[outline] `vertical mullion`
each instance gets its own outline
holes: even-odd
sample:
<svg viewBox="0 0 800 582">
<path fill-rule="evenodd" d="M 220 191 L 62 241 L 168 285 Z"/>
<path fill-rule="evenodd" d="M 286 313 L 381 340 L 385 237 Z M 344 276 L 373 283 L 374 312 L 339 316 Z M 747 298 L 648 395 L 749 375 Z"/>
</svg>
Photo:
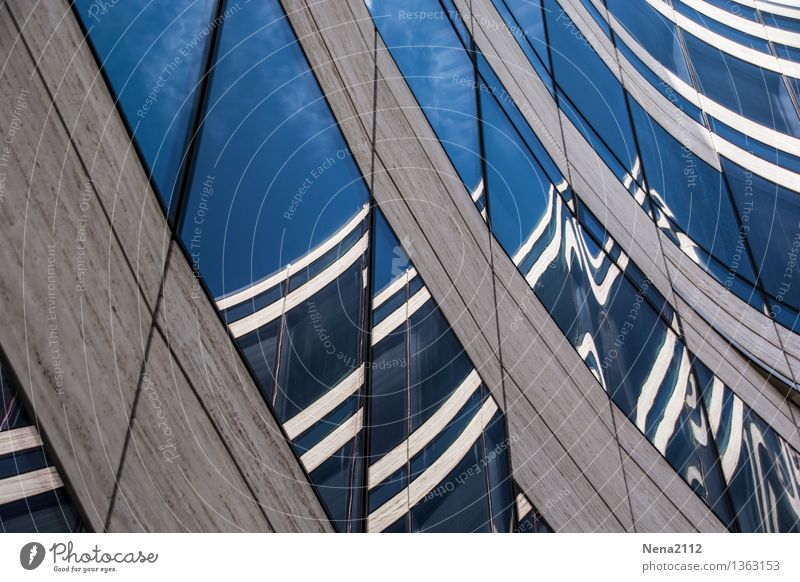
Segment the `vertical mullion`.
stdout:
<svg viewBox="0 0 800 582">
<path fill-rule="evenodd" d="M 367 284 L 363 309 L 364 325 L 361 334 L 363 349 L 364 381 L 362 388 L 362 400 L 365 420 L 364 425 L 363 452 L 364 465 L 360 487 L 362 500 L 362 518 L 359 531 L 367 531 L 367 520 L 369 513 L 369 481 L 370 459 L 369 452 L 371 432 L 372 387 L 373 375 L 374 346 L 372 345 L 375 256 L 375 209 L 377 205 L 374 197 L 375 179 L 377 125 L 378 71 L 377 55 L 378 35 L 377 27 L 374 27 L 372 52 L 373 60 L 373 100 L 370 171 L 369 182 L 369 207 L 366 219 L 368 233 L 367 266 Z"/>
<path fill-rule="evenodd" d="M 205 62 L 200 79 L 200 94 L 195 104 L 195 110 L 183 156 L 180 167 L 179 175 L 176 180 L 177 186 L 174 190 L 171 207 L 167 209 L 167 218 L 173 227 L 173 238 L 180 238 L 181 231 L 185 216 L 185 208 L 188 200 L 193 171 L 196 164 L 198 145 L 200 140 L 204 117 L 210 94 L 210 88 L 219 47 L 219 42 L 221 31 L 225 25 L 223 15 L 227 0 L 218 0 L 214 17 L 211 22 L 219 24 L 213 28 L 210 37 Z"/>
</svg>

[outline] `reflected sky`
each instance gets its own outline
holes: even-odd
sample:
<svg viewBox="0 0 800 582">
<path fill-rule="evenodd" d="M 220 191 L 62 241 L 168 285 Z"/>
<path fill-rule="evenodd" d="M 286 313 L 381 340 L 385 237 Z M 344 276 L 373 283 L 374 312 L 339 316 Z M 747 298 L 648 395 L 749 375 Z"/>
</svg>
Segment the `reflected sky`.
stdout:
<svg viewBox="0 0 800 582">
<path fill-rule="evenodd" d="M 473 192 L 481 180 L 480 152 L 477 119 L 477 100 L 475 90 L 473 65 L 459 38 L 438 1 L 434 0 L 373 0 L 367 3 L 380 34 L 449 156 L 468 191 Z"/>
<path fill-rule="evenodd" d="M 206 49 L 212 33 L 209 24 L 214 17 L 215 0 L 175 0 L 167 3 L 150 0 L 126 0 L 105 8 L 95 0 L 76 0 L 76 6 L 132 129 L 166 206 L 170 207 L 196 101 L 201 70 L 205 62 Z"/>
<path fill-rule="evenodd" d="M 333 234 L 368 201 L 365 183 L 278 2 L 248 3 L 224 23 L 181 235 L 213 295 L 218 297 L 251 284 L 304 255 Z"/>
</svg>

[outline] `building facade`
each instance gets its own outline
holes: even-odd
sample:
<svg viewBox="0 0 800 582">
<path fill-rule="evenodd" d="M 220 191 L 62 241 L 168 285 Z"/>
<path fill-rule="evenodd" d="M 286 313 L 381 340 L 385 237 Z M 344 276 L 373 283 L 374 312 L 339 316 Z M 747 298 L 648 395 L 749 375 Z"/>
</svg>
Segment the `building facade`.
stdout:
<svg viewBox="0 0 800 582">
<path fill-rule="evenodd" d="M 236 0 L 11 2 L 1 7 L 4 116 L 0 182 L 4 323 L 1 327 L 0 522 L 4 531 L 673 532 L 800 532 L 800 265 L 800 9 L 787 2 L 752 0 Z"/>
</svg>

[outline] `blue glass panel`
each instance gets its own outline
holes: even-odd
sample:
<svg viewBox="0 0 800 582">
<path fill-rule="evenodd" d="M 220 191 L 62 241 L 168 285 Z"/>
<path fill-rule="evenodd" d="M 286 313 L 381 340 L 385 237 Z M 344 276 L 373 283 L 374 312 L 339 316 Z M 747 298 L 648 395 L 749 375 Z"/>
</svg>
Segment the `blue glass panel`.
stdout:
<svg viewBox="0 0 800 582">
<path fill-rule="evenodd" d="M 134 134 L 159 190 L 164 205 L 169 208 L 173 199 L 199 93 L 202 69 L 205 64 L 209 42 L 217 26 L 213 22 L 217 0 L 176 0 L 166 3 L 149 0 L 132 0 L 107 4 L 93 0 L 76 0 L 75 4 L 128 123 Z"/>
<path fill-rule="evenodd" d="M 460 39 L 465 47 L 470 47 L 471 41 L 471 36 L 467 28 L 467 24 L 452 0 L 440 0 L 443 7 L 444 7 L 448 17 L 453 26 L 456 30 Z"/>
<path fill-rule="evenodd" d="M 734 15 L 756 22 L 760 22 L 757 11 L 753 8 L 744 5 L 734 0 L 704 0 L 706 3 L 727 11 Z"/>
<path fill-rule="evenodd" d="M 405 464 L 403 467 L 370 490 L 369 495 L 369 512 L 373 512 L 408 486 L 408 469 Z M 402 531 L 406 531 L 404 522 Z"/>
<path fill-rule="evenodd" d="M 497 102 L 493 97 L 487 96 L 482 100 L 482 117 L 486 156 L 486 171 L 493 232 L 507 253 L 513 257 L 528 239 L 545 214 L 553 186 Z"/>
<path fill-rule="evenodd" d="M 238 344 L 255 375 L 262 393 L 269 403 L 274 404 L 275 392 L 275 371 L 277 352 L 278 336 L 282 320 L 276 320 L 238 339 Z"/>
<path fill-rule="evenodd" d="M 63 488 L 48 492 L 26 497 L 10 502 L 0 504 L 0 532 L 73 532 L 83 527 L 75 507 Z M 38 434 L 36 427 L 31 427 L 33 421 L 23 408 L 23 404 L 19 395 L 20 387 L 4 357 L 0 354 L 0 433 L 29 426 Z M 14 480 L 16 476 L 53 466 L 53 463 L 42 445 L 33 448 L 17 450 L 0 456 L 0 479 Z"/>
<path fill-rule="evenodd" d="M 369 396 L 369 460 L 373 463 L 408 438 L 408 411 L 406 337 L 404 324 L 399 330 L 384 339 L 373 348 L 372 356 L 373 360 L 371 388 Z"/>
<path fill-rule="evenodd" d="M 622 163 L 620 161 L 615 154 L 582 114 L 576 109 L 562 92 L 558 91 L 561 110 L 581 134 L 589 143 L 600 158 L 616 177 L 619 181 L 624 183 L 630 175 L 631 170 Z"/>
<path fill-rule="evenodd" d="M 431 298 L 412 314 L 407 322 L 373 346 L 369 400 L 369 465 L 373 465 L 390 451 L 405 446 L 404 441 L 438 410 L 474 369 L 461 344 Z M 487 531 L 491 529 L 509 531 L 511 527 L 511 498 L 507 456 L 509 444 L 503 418 L 499 414 L 488 424 L 485 435 L 478 436 L 472 450 L 440 485 L 442 489 L 432 491 L 411 509 L 411 524 L 403 518 L 383 531 Z M 447 451 L 463 433 L 468 423 L 476 421 L 478 408 L 490 397 L 486 388 L 482 384 L 474 389 L 460 408 L 437 434 L 427 436 L 412 458 L 406 454 L 401 467 L 392 466 L 394 473 L 379 483 L 372 483 L 369 493 L 369 512 L 374 512 L 402 492 L 436 462 L 447 458 Z M 400 244 L 379 211 L 375 209 L 376 238 L 382 240 L 382 252 L 376 252 L 375 280 L 390 281 L 391 275 L 379 263 L 391 260 Z M 410 295 L 423 287 L 421 276 L 415 276 L 409 284 Z M 402 274 L 411 264 L 403 252 Z M 405 366 L 406 352 L 410 353 L 410 366 Z M 493 485 L 490 493 L 486 486 L 490 481 Z M 494 511 L 489 514 L 490 499 Z M 384 271 L 379 277 L 377 268 Z M 403 365 L 392 365 L 400 360 Z"/>
<path fill-rule="evenodd" d="M 369 192 L 278 1 L 245 3 L 226 19 L 220 33 L 218 51 L 181 234 L 213 296 L 218 297 L 249 285 L 293 262 L 339 231 L 366 203 Z"/>
<path fill-rule="evenodd" d="M 452 419 L 420 452 L 411 459 L 410 463 L 412 480 L 416 479 L 421 473 L 442 456 L 464 430 L 469 422 L 473 420 L 482 403 L 482 395 L 480 387 L 477 387 L 466 403 L 461 408 Z"/>
<path fill-rule="evenodd" d="M 406 513 L 403 517 L 400 518 L 394 523 L 383 530 L 383 533 L 404 533 L 409 531 L 410 513 Z"/>
<path fill-rule="evenodd" d="M 63 488 L 44 493 L 6 504 L 0 506 L 0 531 L 6 533 L 51 533 L 74 532 L 79 531 L 82 526 L 78 514 Z"/>
<path fill-rule="evenodd" d="M 458 465 L 429 493 L 411 510 L 412 517 L 411 521 L 412 531 L 419 532 L 489 532 L 491 522 L 485 477 L 481 469 L 482 449 L 479 438 Z"/>
<path fill-rule="evenodd" d="M 420 276 L 416 276 L 409 282 L 408 287 L 408 296 L 411 297 L 424 286 L 424 284 Z"/>
<path fill-rule="evenodd" d="M 797 495 L 800 488 L 800 455 L 790 446 L 724 384 L 717 378 L 699 361 L 695 361 L 695 370 L 702 387 L 703 398 L 708 412 L 710 425 L 720 454 L 721 466 L 729 486 L 729 492 L 740 529 L 745 532 L 763 532 L 767 531 L 800 532 L 800 509 L 797 502 Z"/>
<path fill-rule="evenodd" d="M 404 305 L 408 298 L 406 286 L 404 285 L 402 289 L 395 293 L 374 310 L 373 317 L 373 327 L 385 319 L 403 305 Z"/>
<path fill-rule="evenodd" d="M 616 44 L 619 51 L 653 87 L 657 90 L 675 106 L 700 124 L 704 124 L 703 115 L 700 109 L 676 91 L 658 75 L 646 65 L 617 37 Z"/>
<path fill-rule="evenodd" d="M 777 309 L 783 303 L 796 310 L 800 307 L 800 263 L 797 258 L 800 251 L 800 195 L 778 186 L 727 160 L 723 160 L 723 166 L 729 181 L 733 195 L 746 228 L 746 236 L 764 289 L 777 300 Z"/>
<path fill-rule="evenodd" d="M 409 318 L 409 331 L 411 430 L 415 430 L 433 414 L 462 382 L 472 369 L 471 363 L 451 328 L 433 301 L 431 299 Z"/>
<path fill-rule="evenodd" d="M 517 132 L 521 136 L 549 179 L 554 184 L 561 184 L 565 178 L 553 160 L 521 111 L 511 98 L 487 61 L 482 55 L 478 54 L 476 59 L 482 88 L 495 98 L 482 97 L 481 103 L 484 108 L 483 101 L 495 101 L 503 110 Z M 486 122 L 486 111 L 482 111 L 482 121 Z M 533 112 L 527 109 L 526 114 L 532 116 Z"/>
<path fill-rule="evenodd" d="M 544 15 L 541 0 L 492 0 L 495 7 L 503 19 L 507 27 L 515 38 L 539 77 L 551 93 L 553 92 L 550 61 L 544 21 Z"/>
<path fill-rule="evenodd" d="M 359 518 L 360 481 L 361 461 L 356 442 L 361 437 L 356 437 L 309 474 L 310 478 L 317 488 L 331 516 L 332 522 L 337 531 L 351 531 L 356 526 L 353 522 Z"/>
<path fill-rule="evenodd" d="M 485 461 L 484 462 L 488 480 L 492 514 L 492 531 L 506 533 L 511 532 L 514 525 L 514 500 L 511 477 L 509 452 L 510 442 L 507 435 L 504 417 L 497 412 L 484 431 Z"/>
<path fill-rule="evenodd" d="M 610 11 L 625 28 L 627 32 L 655 58 L 663 66 L 687 83 L 692 84 L 689 72 L 678 37 L 675 25 L 662 15 L 645 1 L 632 2 L 624 0 L 607 0 L 607 4 Z"/>
<path fill-rule="evenodd" d="M 595 6 L 592 0 L 581 0 L 581 2 L 584 7 L 590 14 L 597 24 L 603 31 L 607 37 L 612 38 L 611 29 L 609 25 L 606 21 L 604 15 L 602 15 Z"/>
<path fill-rule="evenodd" d="M 540 239 L 520 267 L 536 294 L 597 379 L 616 403 L 699 495 L 726 521 L 730 519 L 723 497 L 724 488 L 709 439 L 698 436 L 706 427 L 683 344 L 645 298 L 646 293 L 633 284 L 605 254 L 602 248 L 584 235 L 564 203 L 554 197 L 554 207 L 550 215 L 550 228 L 541 231 Z"/>
<path fill-rule="evenodd" d="M 676 0 L 674 4 L 677 11 L 709 30 L 727 38 L 743 46 L 772 55 L 770 46 L 768 41 L 735 29 L 722 23 L 717 20 L 705 16 L 694 9 L 684 4 L 680 0 Z"/>
<path fill-rule="evenodd" d="M 694 241 L 709 252 L 738 276 L 754 282 L 754 273 L 746 254 L 742 249 L 739 226 L 722 174 L 703 161 L 688 148 L 682 145 L 657 123 L 636 103 L 632 101 L 631 105 L 651 197 L 655 205 Z"/>
<path fill-rule="evenodd" d="M 381 211 L 373 210 L 375 231 L 372 235 L 372 239 L 374 258 L 372 267 L 373 271 L 373 291 L 377 294 L 398 278 L 404 275 L 411 267 L 411 263 L 406 252 L 391 230 Z"/>
<path fill-rule="evenodd" d="M 473 192 L 481 180 L 481 170 L 474 69 L 470 57 L 442 7 L 437 0 L 370 0 L 367 4 L 379 32 L 451 160 L 468 191 Z"/>
<path fill-rule="evenodd" d="M 753 65 L 725 53 L 686 32 L 684 38 L 692 63 L 696 72 L 701 92 L 713 100 L 746 117 L 775 130 L 795 136 L 800 136 L 800 121 L 782 77 L 778 74 Z"/>
<path fill-rule="evenodd" d="M 285 422 L 307 407 L 336 385 L 357 367 L 361 360 L 359 353 L 362 269 L 358 261 L 334 281 L 308 300 L 289 311 L 286 315 L 281 348 L 278 391 L 275 397 L 275 412 L 281 421 Z"/>
<path fill-rule="evenodd" d="M 265 291 L 250 299 L 222 311 L 222 315 L 227 323 L 231 323 L 254 313 L 272 304 L 277 301 L 283 296 L 285 289 L 285 284 L 281 283 Z"/>
<path fill-rule="evenodd" d="M 621 84 L 581 34 L 578 28 L 555 0 L 544 0 L 546 19 L 556 82 L 559 87 L 607 144 L 629 172 L 635 165 L 636 149 Z"/>
<path fill-rule="evenodd" d="M 771 13 L 765 10 L 761 11 L 765 24 L 782 30 L 800 33 L 800 20 L 793 18 Z M 752 10 L 748 8 L 743 8 L 743 10 Z M 757 17 L 752 20 L 758 20 Z M 719 2 L 723 0 L 715 0 Z"/>
<path fill-rule="evenodd" d="M 306 430 L 292 441 L 296 453 L 301 456 L 318 444 L 326 437 L 342 424 L 356 414 L 360 403 L 360 395 L 356 394 L 348 398 L 323 417 L 318 419 L 316 423 Z"/>
<path fill-rule="evenodd" d="M 800 62 L 800 48 L 775 43 L 777 44 L 774 44 L 776 51 L 777 56 L 795 62 Z M 795 82 L 794 87 L 796 87 L 797 79 L 793 78 L 789 80 Z"/>
<path fill-rule="evenodd" d="M 346 235 L 342 241 L 331 250 L 307 266 L 299 270 L 293 269 L 293 274 L 289 277 L 288 292 L 294 291 L 304 285 L 331 265 L 337 260 L 345 255 L 363 237 L 364 233 L 361 228 L 354 228 L 350 233 Z"/>
<path fill-rule="evenodd" d="M 790 170 L 800 173 L 800 158 L 756 140 L 753 136 L 749 136 L 725 124 L 709 115 L 707 117 L 709 121 L 711 129 L 719 136 L 737 145 L 743 149 L 769 162 Z"/>
<path fill-rule="evenodd" d="M 0 479 L 4 479 L 50 466 L 51 462 L 48 460 L 42 447 L 37 448 L 24 451 L 20 451 L 6 455 L 0 457 Z"/>
</svg>

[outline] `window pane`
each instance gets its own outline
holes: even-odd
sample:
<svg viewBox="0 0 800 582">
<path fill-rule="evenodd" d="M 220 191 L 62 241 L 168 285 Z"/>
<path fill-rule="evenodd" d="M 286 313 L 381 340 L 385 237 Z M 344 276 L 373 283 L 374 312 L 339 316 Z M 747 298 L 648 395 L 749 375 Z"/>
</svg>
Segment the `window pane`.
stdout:
<svg viewBox="0 0 800 582">
<path fill-rule="evenodd" d="M 264 395 L 270 403 L 274 404 L 275 386 L 275 371 L 278 337 L 281 321 L 277 320 L 252 332 L 237 341 L 246 359 L 252 368 Z"/>
<path fill-rule="evenodd" d="M 0 506 L 0 531 L 6 533 L 54 533 L 77 532 L 82 526 L 80 519 L 74 506 L 68 498 L 64 489 L 60 488 L 54 491 L 44 493 Z"/>
<path fill-rule="evenodd" d="M 472 369 L 470 361 L 452 330 L 433 301 L 430 300 L 409 318 L 410 350 L 410 379 L 411 429 L 415 430 L 434 413 L 460 384 Z"/>
<path fill-rule="evenodd" d="M 555 0 L 545 0 L 547 24 L 556 82 L 561 89 L 613 151 L 629 173 L 635 165 L 636 150 L 621 84 L 581 34 L 577 26 Z"/>
<path fill-rule="evenodd" d="M 174 0 L 166 3 L 149 0 L 130 0 L 115 3 L 106 9 L 104 3 L 93 0 L 76 0 L 76 6 L 129 125 L 132 129 L 162 197 L 162 201 L 168 209 L 173 199 L 198 97 L 203 66 L 206 60 L 208 45 L 216 27 L 213 22 L 217 0 Z"/>
<path fill-rule="evenodd" d="M 360 364 L 359 343 L 362 276 L 361 263 L 357 262 L 338 278 L 307 301 L 291 310 L 286 316 L 280 356 L 279 385 L 275 407 L 278 417 L 285 422 L 307 407 L 336 385 Z"/>
<path fill-rule="evenodd" d="M 486 96 L 482 100 L 482 118 L 485 143 L 487 180 L 493 232 L 509 255 L 513 257 L 529 238 L 547 210 L 552 186 L 494 97 Z"/>
<path fill-rule="evenodd" d="M 797 498 L 800 487 L 800 455 L 780 437 L 773 430 L 724 384 L 701 363 L 696 360 L 695 367 L 702 386 L 703 397 L 709 414 L 709 421 L 719 449 L 722 469 L 726 478 L 739 525 L 743 532 L 800 532 L 800 509 Z"/>
<path fill-rule="evenodd" d="M 364 206 L 368 196 L 361 175 L 278 2 L 252 2 L 243 6 L 226 19 L 220 33 L 219 46 L 181 235 L 212 294 L 216 297 L 244 288 L 303 256 L 339 231 Z"/>
<path fill-rule="evenodd" d="M 741 240 L 737 219 L 722 174 L 707 164 L 689 149 L 681 144 L 657 123 L 637 104 L 637 103 L 631 102 L 632 109 L 652 201 L 668 219 L 674 223 L 696 243 L 725 265 L 733 274 L 750 282 L 754 281 L 754 273 Z"/>
<path fill-rule="evenodd" d="M 4 443 L 5 454 L 0 455 L 0 480 L 14 481 L 18 475 L 48 468 L 54 471 L 53 460 L 42 444 L 32 445 L 31 441 L 42 441 L 37 427 L 32 418 L 24 409 L 18 381 L 4 357 L 0 355 L 0 442 Z M 13 484 L 3 492 L 4 502 L 0 504 L 0 532 L 12 533 L 37 532 L 73 532 L 83 527 L 75 506 L 63 487 L 26 497 L 24 492 L 15 493 Z M 24 429 L 29 438 L 7 433 L 10 431 Z"/>
<path fill-rule="evenodd" d="M 514 502 L 509 461 L 509 452 L 510 442 L 507 435 L 504 417 L 498 413 L 487 426 L 484 435 L 486 469 L 489 485 L 489 493 L 492 509 L 492 524 L 494 532 L 508 533 L 512 531 L 514 519 Z"/>
<path fill-rule="evenodd" d="M 760 279 L 766 291 L 779 301 L 774 309 L 780 310 L 784 302 L 794 309 L 800 309 L 800 266 L 797 261 L 800 250 L 800 195 L 778 186 L 724 159 L 723 164 L 740 214 L 747 217 L 747 239 L 759 272 Z"/>
<path fill-rule="evenodd" d="M 369 397 L 370 415 L 370 462 L 373 463 L 402 442 L 408 437 L 408 405 L 406 353 L 406 334 L 403 326 L 402 330 L 391 334 L 373 348 L 373 358 L 371 392 Z"/>
<path fill-rule="evenodd" d="M 675 25 L 662 15 L 645 1 L 633 2 L 626 0 L 607 0 L 608 8 L 613 15 L 624 27 L 631 36 L 641 45 L 663 66 L 691 86 L 692 82 L 678 37 Z"/>
<path fill-rule="evenodd" d="M 701 92 L 713 100 L 746 117 L 770 128 L 796 137 L 800 136 L 800 121 L 783 80 L 780 75 L 731 56 L 688 33 L 684 33 L 684 38 L 693 65 L 696 72 Z"/>
<path fill-rule="evenodd" d="M 456 169 L 468 191 L 474 192 L 481 179 L 480 150 L 478 133 L 474 70 L 470 58 L 449 19 L 448 14 L 436 0 L 370 0 L 366 3 L 373 17 L 375 25 Z"/>
<path fill-rule="evenodd" d="M 357 438 L 346 445 L 313 471 L 310 476 L 319 491 L 332 518 L 333 524 L 337 531 L 349 531 L 347 527 L 353 527 L 350 520 L 357 520 L 361 514 L 354 514 L 350 508 L 351 503 L 358 503 L 360 492 L 358 486 L 360 482 L 361 460 L 357 452 L 356 442 Z"/>
<path fill-rule="evenodd" d="M 541 0 L 492 0 L 495 7 L 503 19 L 507 27 L 518 43 L 541 80 L 552 94 L 553 92 L 550 59 L 548 51 L 543 12 Z"/>
<path fill-rule="evenodd" d="M 476 471 L 481 462 L 481 447 L 479 439 L 457 466 L 425 497 L 412 509 L 412 531 L 419 532 L 488 532 L 491 522 L 484 476 L 482 471 Z"/>
</svg>

